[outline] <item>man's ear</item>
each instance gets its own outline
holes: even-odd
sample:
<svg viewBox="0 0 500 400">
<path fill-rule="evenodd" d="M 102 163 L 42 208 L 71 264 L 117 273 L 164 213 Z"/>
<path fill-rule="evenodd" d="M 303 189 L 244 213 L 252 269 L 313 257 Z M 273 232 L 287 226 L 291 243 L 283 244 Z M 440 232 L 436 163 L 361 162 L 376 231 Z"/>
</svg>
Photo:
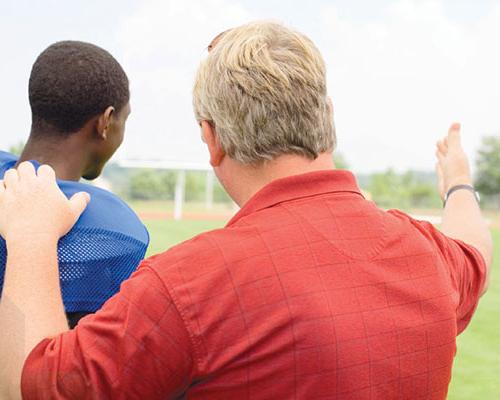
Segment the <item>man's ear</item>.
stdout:
<svg viewBox="0 0 500 400">
<path fill-rule="evenodd" d="M 107 138 L 108 133 L 112 117 L 115 111 L 114 107 L 110 106 L 106 108 L 106 110 L 98 117 L 97 124 L 97 131 L 98 135 L 101 139 L 106 140 Z"/>
<path fill-rule="evenodd" d="M 200 125 L 201 127 L 203 140 L 207 145 L 210 156 L 210 163 L 212 167 L 216 167 L 220 165 L 226 154 L 219 141 L 214 125 L 208 121 L 201 121 Z"/>
</svg>

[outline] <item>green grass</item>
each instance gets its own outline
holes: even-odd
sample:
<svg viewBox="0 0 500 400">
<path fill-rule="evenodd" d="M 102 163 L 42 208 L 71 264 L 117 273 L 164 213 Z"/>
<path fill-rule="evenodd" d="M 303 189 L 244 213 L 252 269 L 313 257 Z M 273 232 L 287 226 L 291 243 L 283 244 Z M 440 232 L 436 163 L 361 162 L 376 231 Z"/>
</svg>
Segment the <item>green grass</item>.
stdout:
<svg viewBox="0 0 500 400">
<path fill-rule="evenodd" d="M 179 221 L 169 220 L 146 220 L 145 223 L 150 233 L 151 239 L 150 245 L 148 249 L 147 256 L 163 252 L 174 245 L 191 238 L 197 234 L 206 231 L 215 229 L 224 226 L 224 221 L 186 220 Z"/>
<path fill-rule="evenodd" d="M 489 289 L 482 299 L 471 323 L 464 333 L 458 337 L 458 349 L 453 370 L 452 381 L 448 398 L 452 400 L 489 399 L 500 399 L 500 320 L 499 316 L 500 304 L 500 277 L 499 273 L 500 265 L 500 230 L 494 230 L 493 235 L 495 248 L 493 270 Z"/>
<path fill-rule="evenodd" d="M 495 258 L 489 291 L 482 299 L 473 320 L 465 332 L 458 339 L 458 348 L 453 370 L 453 375 L 449 393 L 449 400 L 500 399 L 500 274 L 495 272 L 500 269 L 500 229 L 493 232 L 495 244 Z M 163 251 L 175 244 L 190 238 L 201 232 L 224 226 L 224 221 L 207 221 L 187 220 L 181 221 L 163 220 L 151 221 L 145 222 L 150 232 L 151 238 L 151 243 L 148 253 L 150 255 Z"/>
</svg>

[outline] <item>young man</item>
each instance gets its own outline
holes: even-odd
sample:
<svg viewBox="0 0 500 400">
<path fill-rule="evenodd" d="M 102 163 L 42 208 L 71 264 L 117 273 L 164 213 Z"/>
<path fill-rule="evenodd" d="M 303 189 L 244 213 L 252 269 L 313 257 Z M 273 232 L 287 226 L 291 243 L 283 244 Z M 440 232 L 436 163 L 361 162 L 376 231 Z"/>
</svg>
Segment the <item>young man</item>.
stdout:
<svg viewBox="0 0 500 400">
<path fill-rule="evenodd" d="M 118 293 L 99 311 L 68 332 L 60 303 L 44 292 L 57 292 L 56 239 L 70 228 L 87 203 L 88 195 L 80 193 L 69 201 L 58 192 L 50 167 L 42 166 L 37 175 L 29 162 L 9 172 L 0 188 L 0 234 L 6 237 L 9 250 L 6 284 L 8 295 L 0 303 L 0 364 L 5 367 L 0 383 L 11 389 L 12 397 L 20 397 L 21 368 L 23 399 L 339 399 L 445 399 L 459 332 L 465 329 L 486 286 L 491 257 L 491 239 L 472 190 L 469 167 L 460 142 L 459 127 L 453 124 L 446 140 L 438 144 L 440 180 L 447 195 L 441 233 L 428 223 L 417 221 L 398 211 L 385 212 L 364 199 L 351 172 L 335 170 L 331 157 L 335 142 L 331 108 L 326 90 L 326 68 L 317 47 L 304 35 L 273 23 L 254 23 L 233 29 L 222 36 L 198 70 L 194 91 L 194 108 L 215 172 L 229 194 L 242 208 L 225 228 L 202 234 L 144 262 Z M 34 208 L 24 207 L 36 193 L 40 200 Z M 33 295 L 29 288 L 39 285 L 45 290 Z M 13 335 L 23 326 L 26 335 L 21 339 Z M 37 318 L 24 324 L 23 316 Z M 53 222 L 48 226 L 43 219 L 49 216 Z"/>
<path fill-rule="evenodd" d="M 144 256 L 149 240 L 146 229 L 131 209 L 112 193 L 78 182 L 82 178 L 93 179 L 99 176 L 105 164 L 123 141 L 126 120 L 130 114 L 128 78 L 119 63 L 106 51 L 92 44 L 74 41 L 66 41 L 53 44 L 40 54 L 33 66 L 29 82 L 29 99 L 32 112 L 32 124 L 29 139 L 20 157 L 0 151 L 0 180 L 6 171 L 24 161 L 30 161 L 36 166 L 47 163 L 55 170 L 60 187 L 67 196 L 83 190 L 92 194 L 93 200 L 72 231 L 60 241 L 59 248 L 60 276 L 64 303 L 70 326 L 74 326 L 83 315 L 97 311 L 105 301 L 119 290 L 120 283 L 130 275 Z M 3 239 L 0 243 L 0 292 L 3 285 L 6 251 Z"/>
</svg>

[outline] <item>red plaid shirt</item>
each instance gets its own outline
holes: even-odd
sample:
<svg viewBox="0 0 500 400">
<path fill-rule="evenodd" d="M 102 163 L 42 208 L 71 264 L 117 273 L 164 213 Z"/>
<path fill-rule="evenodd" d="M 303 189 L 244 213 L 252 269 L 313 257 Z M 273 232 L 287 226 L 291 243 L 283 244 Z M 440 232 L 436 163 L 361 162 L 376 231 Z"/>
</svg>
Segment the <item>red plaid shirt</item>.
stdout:
<svg viewBox="0 0 500 400">
<path fill-rule="evenodd" d="M 475 248 L 445 236 L 428 223 L 417 221 L 398 211 L 385 212 L 363 198 L 352 175 L 345 171 L 325 171 L 276 180 L 256 194 L 224 228 L 200 235 L 144 262 L 135 274 L 123 284 L 120 292 L 106 303 L 102 310 L 83 319 L 75 330 L 41 342 L 31 353 L 24 367 L 21 387 L 25 399 L 159 399 L 174 398 L 209 399 L 445 399 L 456 347 L 456 335 L 466 327 L 475 309 L 485 278 L 485 263 Z"/>
</svg>

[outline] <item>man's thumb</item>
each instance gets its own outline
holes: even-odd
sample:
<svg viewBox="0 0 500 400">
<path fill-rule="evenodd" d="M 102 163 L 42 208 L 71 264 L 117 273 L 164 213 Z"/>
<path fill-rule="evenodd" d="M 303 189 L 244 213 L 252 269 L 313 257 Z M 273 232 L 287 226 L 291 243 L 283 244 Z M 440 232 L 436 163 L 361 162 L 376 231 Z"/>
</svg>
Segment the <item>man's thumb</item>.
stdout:
<svg viewBox="0 0 500 400">
<path fill-rule="evenodd" d="M 453 123 L 450 127 L 448 133 L 448 145 L 453 147 L 454 146 L 461 146 L 461 140 L 460 135 L 461 127 L 460 123 Z"/>
<path fill-rule="evenodd" d="M 75 194 L 74 194 L 69 201 L 70 203 L 70 207 L 73 212 L 76 219 L 80 218 L 79 217 L 83 212 L 90 201 L 90 195 L 86 192 L 79 192 Z"/>
</svg>

